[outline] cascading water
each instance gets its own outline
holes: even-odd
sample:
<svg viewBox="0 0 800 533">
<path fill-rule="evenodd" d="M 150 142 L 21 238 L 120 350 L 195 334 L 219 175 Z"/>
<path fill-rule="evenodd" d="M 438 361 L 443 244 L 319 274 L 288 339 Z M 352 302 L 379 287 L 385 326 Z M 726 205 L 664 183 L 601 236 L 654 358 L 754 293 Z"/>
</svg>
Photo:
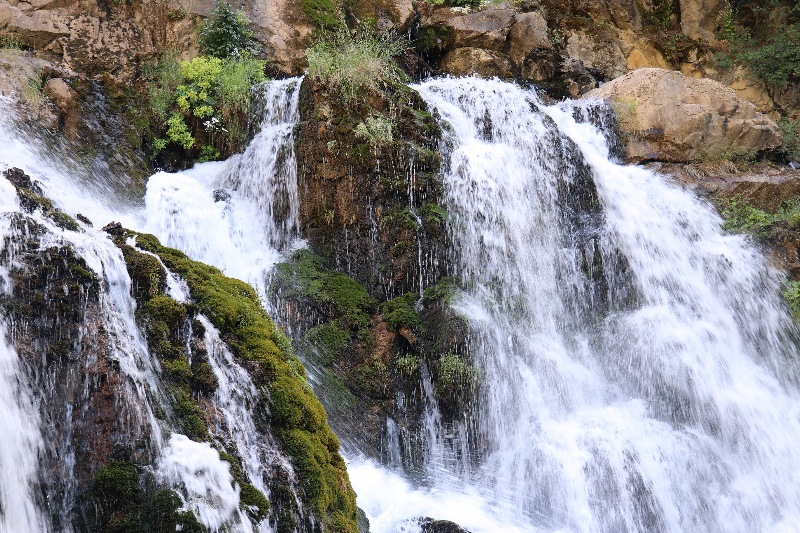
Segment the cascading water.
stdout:
<svg viewBox="0 0 800 533">
<path fill-rule="evenodd" d="M 605 140 L 596 127 L 574 121 L 572 103 L 546 109 L 531 92 L 495 80 L 430 80 L 417 89 L 453 128 L 454 146 L 446 179 L 448 208 L 454 216 L 454 240 L 461 248 L 461 272 L 469 285 L 457 306 L 475 331 L 483 384 L 479 405 L 479 449 L 473 449 L 461 479 L 437 469 L 434 492 L 467 483 L 488 500 L 500 522 L 528 530 L 611 531 L 749 531 L 796 527 L 800 503 L 796 477 L 799 454 L 794 444 L 800 436 L 795 375 L 796 353 L 787 335 L 791 327 L 779 298 L 779 277 L 741 237 L 722 235 L 720 219 L 707 204 L 643 168 L 619 166 L 610 161 Z M 604 316 L 586 316 L 592 305 L 580 236 L 561 212 L 559 189 L 574 184 L 587 169 L 593 178 L 603 212 L 596 231 L 610 294 L 629 292 L 636 297 L 630 302 L 610 301 Z M 621 286 L 610 266 L 618 262 L 621 253 L 632 276 L 633 289 Z M 358 490 L 358 466 L 353 475 Z"/>
<path fill-rule="evenodd" d="M 673 183 L 644 169 L 614 164 L 602 129 L 575 119 L 591 115 L 596 103 L 543 106 L 533 93 L 504 82 L 469 79 L 432 80 L 415 87 L 447 124 L 444 179 L 460 276 L 467 282 L 454 307 L 469 320 L 481 383 L 474 427 L 442 428 L 433 390 L 428 390 L 424 472 L 410 480 L 402 476 L 401 429 L 389 421 L 387 468 L 349 451 L 351 480 L 375 533 L 419 529 L 413 519 L 423 516 L 453 520 L 471 531 L 794 531 L 800 521 L 800 487 L 798 483 L 800 420 L 792 326 L 779 297 L 779 277 L 743 237 L 724 235 L 714 209 Z M 254 285 L 264 297 L 267 271 L 299 237 L 297 188 L 291 131 L 298 118 L 299 78 L 263 86 L 264 121 L 246 152 L 226 162 L 205 164 L 180 174 L 157 173 L 149 180 L 144 213 L 135 206 L 107 207 L 99 200 L 86 201 L 81 189 L 51 166 L 25 155 L 28 169 L 40 168 L 43 185 L 65 211 L 81 210 L 94 219 L 123 219 L 125 225 L 155 234 L 165 243 Z M 20 433 L 0 437 L 0 525 L 9 531 L 46 530 L 49 521 L 32 491 L 42 432 L 12 349 L 0 345 L 0 397 L 7 406 L 1 415 L 21 427 Z M 238 508 L 230 472 L 211 448 L 174 433 L 168 440 L 158 435 L 159 423 L 145 407 L 138 423 L 153 425 L 162 457 L 154 477 L 181 489 L 184 502 L 211 529 L 252 530 Z M 227 434 L 237 449 L 250 482 L 266 494 L 270 466 L 282 460 L 268 440 L 253 429 L 254 384 L 220 341 L 218 332 L 202 317 L 210 363 L 220 384 L 212 403 L 219 414 L 217 432 Z M 158 388 L 144 341 L 136 336 L 129 280 L 118 250 L 95 230 L 67 238 L 105 280 L 105 301 L 114 319 L 108 322 L 124 343 L 115 356 L 130 380 L 131 396 L 146 405 Z M 12 165 L 31 150 L 12 137 L 0 152 L 2 162 Z M 178 279 L 170 279 L 171 294 L 178 300 L 186 297 Z"/>
</svg>

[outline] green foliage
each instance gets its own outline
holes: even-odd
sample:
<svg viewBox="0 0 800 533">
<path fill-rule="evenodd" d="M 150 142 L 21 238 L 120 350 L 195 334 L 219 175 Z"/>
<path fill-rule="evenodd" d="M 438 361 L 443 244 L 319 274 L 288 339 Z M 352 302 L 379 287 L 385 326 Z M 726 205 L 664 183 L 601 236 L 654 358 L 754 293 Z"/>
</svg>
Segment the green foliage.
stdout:
<svg viewBox="0 0 800 533">
<path fill-rule="evenodd" d="M 159 121 L 166 122 L 174 103 L 175 98 L 174 94 L 178 86 L 183 83 L 183 79 L 181 67 L 174 52 L 168 52 L 164 56 L 157 64 L 156 66 L 145 69 L 145 73 L 151 80 L 148 84 L 148 90 L 150 98 L 150 107 L 153 113 Z"/>
<path fill-rule="evenodd" d="M 786 117 L 782 117 L 778 121 L 779 128 L 783 135 L 783 144 L 787 151 L 789 158 L 793 160 L 800 160 L 800 131 L 798 131 L 798 121 Z"/>
<path fill-rule="evenodd" d="M 90 492 L 91 496 L 96 499 L 102 500 L 107 503 L 121 503 L 135 501 L 140 499 L 139 474 L 135 466 L 129 462 L 118 461 L 98 468 L 95 474 Z"/>
<path fill-rule="evenodd" d="M 19 36 L 12 34 L 5 34 L 0 36 L 0 49 L 7 50 L 21 50 L 22 46 Z"/>
<path fill-rule="evenodd" d="M 436 300 L 441 299 L 445 304 L 450 305 L 453 297 L 458 289 L 460 289 L 461 283 L 457 278 L 451 277 L 445 277 L 441 279 L 437 285 L 429 287 L 423 291 L 423 305 L 427 306 L 435 302 Z"/>
<path fill-rule="evenodd" d="M 670 19 L 675 11 L 675 5 L 673 0 L 656 0 L 653 5 L 653 10 L 642 10 L 642 17 L 645 27 L 656 33 L 666 31 L 672 24 Z"/>
<path fill-rule="evenodd" d="M 263 61 L 244 56 L 221 59 L 203 56 L 178 64 L 173 56 L 168 55 L 150 71 L 151 82 L 149 86 L 151 111 L 156 119 L 166 127 L 165 138 L 154 139 L 153 150 L 156 155 L 171 143 L 187 150 L 199 145 L 198 161 L 203 162 L 218 159 L 226 147 L 232 150 L 241 141 L 244 128 L 242 124 L 247 118 L 251 97 L 252 86 L 265 80 Z"/>
<path fill-rule="evenodd" d="M 250 22 L 242 12 L 233 12 L 226 2 L 219 0 L 215 3 L 215 9 L 198 31 L 199 45 L 202 52 L 215 58 L 224 59 L 232 57 L 242 58 L 255 51 L 255 44 L 253 40 L 253 31 L 249 28 Z"/>
<path fill-rule="evenodd" d="M 781 87 L 800 78 L 800 7 L 797 3 L 784 0 L 765 0 L 764 2 L 744 4 L 745 9 L 736 10 L 730 3 L 723 12 L 720 19 L 723 28 L 717 36 L 728 44 L 727 48 L 716 55 L 718 66 L 725 68 L 740 65 L 748 69 L 750 76 L 764 81 L 773 87 Z"/>
<path fill-rule="evenodd" d="M 192 511 L 185 510 L 179 512 L 182 502 L 178 494 L 169 489 L 163 489 L 155 493 L 151 502 L 150 513 L 151 533 L 172 533 L 179 530 L 180 531 L 190 533 L 206 533 L 207 529 L 199 522 Z"/>
<path fill-rule="evenodd" d="M 214 99 L 212 97 L 216 91 L 216 86 L 223 69 L 223 61 L 216 57 L 200 57 L 181 63 L 182 78 L 188 83 L 177 87 L 176 101 L 180 110 L 184 113 L 190 112 L 201 119 L 213 114 Z"/>
<path fill-rule="evenodd" d="M 438 395 L 443 398 L 451 398 L 461 391 L 470 391 L 476 386 L 479 375 L 477 369 L 472 366 L 467 364 L 459 355 L 452 353 L 441 354 L 436 364 L 436 377 L 434 385 Z"/>
<path fill-rule="evenodd" d="M 751 206 L 737 197 L 733 199 L 720 199 L 720 205 L 722 209 L 721 214 L 725 222 L 724 223 L 723 229 L 735 233 L 749 233 L 759 236 L 764 236 L 771 225 L 775 220 L 774 216 Z"/>
<path fill-rule="evenodd" d="M 330 271 L 323 267 L 323 260 L 308 250 L 300 250 L 293 256 L 293 262 L 279 264 L 275 270 L 275 280 L 271 290 L 288 299 L 300 299 L 318 307 L 331 318 L 338 317 L 338 324 L 345 329 L 357 329 L 366 327 L 369 323 L 369 313 L 375 304 L 374 298 L 370 297 L 365 288 L 346 275 Z"/>
<path fill-rule="evenodd" d="M 334 324 L 325 324 L 311 329 L 305 334 L 305 341 L 322 356 L 323 364 L 330 365 L 343 354 L 352 336 L 350 332 L 344 331 Z"/>
<path fill-rule="evenodd" d="M 781 295 L 788 305 L 793 317 L 796 321 L 800 320 L 800 282 L 794 281 L 785 281 Z"/>
<path fill-rule="evenodd" d="M 738 37 L 736 17 L 736 11 L 727 0 L 725 6 L 718 16 L 717 23 L 720 28 L 717 34 L 717 38 L 722 41 L 735 41 Z"/>
<path fill-rule="evenodd" d="M 382 83 L 400 81 L 401 76 L 393 58 L 405 50 L 406 46 L 395 33 L 389 32 L 379 35 L 367 28 L 361 28 L 353 34 L 343 25 L 333 32 L 323 32 L 315 45 L 305 51 L 308 62 L 308 75 L 333 89 L 337 90 L 340 96 L 347 102 L 355 100 L 361 90 L 377 90 Z"/>
<path fill-rule="evenodd" d="M 304 13 L 311 23 L 316 27 L 331 30 L 335 28 L 340 24 L 339 20 L 340 16 L 339 10 L 336 3 L 331 0 L 300 0 L 300 5 Z"/>
<path fill-rule="evenodd" d="M 251 518 L 257 522 L 261 521 L 267 518 L 269 514 L 270 504 L 264 494 L 251 484 L 240 483 L 240 506 L 247 511 Z"/>
<path fill-rule="evenodd" d="M 404 377 L 411 377 L 418 371 L 422 363 L 422 359 L 419 355 L 411 354 L 406 354 L 396 359 L 395 363 L 398 370 Z"/>
<path fill-rule="evenodd" d="M 364 122 L 360 122 L 355 129 L 356 136 L 363 138 L 373 145 L 387 144 L 392 142 L 393 138 L 393 128 L 395 127 L 392 121 L 380 115 L 375 115 L 367 118 Z"/>
</svg>

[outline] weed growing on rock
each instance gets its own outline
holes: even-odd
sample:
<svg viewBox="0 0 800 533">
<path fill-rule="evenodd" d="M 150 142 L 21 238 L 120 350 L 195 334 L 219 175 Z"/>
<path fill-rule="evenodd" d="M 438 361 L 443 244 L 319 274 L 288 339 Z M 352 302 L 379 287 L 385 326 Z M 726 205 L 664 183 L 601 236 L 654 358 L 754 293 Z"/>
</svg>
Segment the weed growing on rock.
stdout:
<svg viewBox="0 0 800 533">
<path fill-rule="evenodd" d="M 306 51 L 308 63 L 308 75 L 338 91 L 342 98 L 348 102 L 355 100 L 361 90 L 377 90 L 384 82 L 395 82 L 401 80 L 401 72 L 394 62 L 394 57 L 406 50 L 406 44 L 393 32 L 378 34 L 367 28 L 361 28 L 352 33 L 346 26 L 341 25 L 335 32 L 323 32 L 317 43 Z"/>
<path fill-rule="evenodd" d="M 789 158 L 796 161 L 800 160 L 800 131 L 798 131 L 798 121 L 783 117 L 777 123 L 783 135 L 783 144 L 787 151 L 787 154 Z"/>
</svg>

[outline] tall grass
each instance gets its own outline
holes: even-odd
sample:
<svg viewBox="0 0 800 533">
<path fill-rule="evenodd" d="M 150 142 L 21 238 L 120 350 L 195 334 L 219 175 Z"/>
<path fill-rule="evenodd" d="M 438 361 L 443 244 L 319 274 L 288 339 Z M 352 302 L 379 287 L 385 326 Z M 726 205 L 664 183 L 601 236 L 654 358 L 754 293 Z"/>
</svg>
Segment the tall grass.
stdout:
<svg viewBox="0 0 800 533">
<path fill-rule="evenodd" d="M 346 102 L 354 101 L 362 89 L 377 90 L 382 82 L 399 81 L 402 74 L 394 61 L 394 57 L 403 52 L 408 47 L 394 32 L 388 32 L 380 35 L 365 28 L 352 32 L 343 24 L 333 32 L 323 32 L 315 45 L 306 50 L 308 65 L 308 75 L 320 82 L 335 88 Z"/>
</svg>

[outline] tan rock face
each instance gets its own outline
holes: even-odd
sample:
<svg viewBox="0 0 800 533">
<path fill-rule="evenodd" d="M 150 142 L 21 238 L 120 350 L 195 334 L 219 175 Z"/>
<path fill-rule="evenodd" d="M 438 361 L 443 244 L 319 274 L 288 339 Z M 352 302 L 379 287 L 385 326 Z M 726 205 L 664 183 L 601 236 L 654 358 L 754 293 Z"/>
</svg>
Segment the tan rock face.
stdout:
<svg viewBox="0 0 800 533">
<path fill-rule="evenodd" d="M 518 67 L 522 67 L 525 60 L 530 53 L 537 49 L 552 49 L 553 47 L 548 38 L 547 31 L 547 24 L 543 17 L 538 13 L 534 12 L 519 14 L 515 17 L 515 21 L 508 34 L 507 49 L 507 55 Z"/>
<path fill-rule="evenodd" d="M 694 39 L 707 40 L 713 40 L 717 27 L 717 20 L 720 13 L 725 7 L 725 0 L 680 0 L 681 28 L 685 34 Z"/>
<path fill-rule="evenodd" d="M 603 19 L 623 30 L 636 30 L 641 29 L 641 18 L 636 0 L 578 0 L 578 7 L 579 9 L 599 19 Z"/>
<path fill-rule="evenodd" d="M 503 78 L 512 77 L 514 66 L 509 60 L 498 54 L 480 48 L 468 47 L 453 49 L 443 57 L 440 67 L 443 73 L 455 76 L 465 76 L 474 75 L 484 78 L 498 77 Z"/>
<path fill-rule="evenodd" d="M 674 161 L 695 161 L 725 157 L 778 148 L 783 139 L 775 122 L 756 110 L 755 104 L 737 96 L 732 89 L 712 80 L 690 78 L 678 72 L 652 68 L 647 68 L 631 72 L 588 93 L 584 97 L 604 99 L 612 104 L 620 122 L 620 130 L 629 136 L 626 155 L 633 161 L 653 160 Z"/>
</svg>

